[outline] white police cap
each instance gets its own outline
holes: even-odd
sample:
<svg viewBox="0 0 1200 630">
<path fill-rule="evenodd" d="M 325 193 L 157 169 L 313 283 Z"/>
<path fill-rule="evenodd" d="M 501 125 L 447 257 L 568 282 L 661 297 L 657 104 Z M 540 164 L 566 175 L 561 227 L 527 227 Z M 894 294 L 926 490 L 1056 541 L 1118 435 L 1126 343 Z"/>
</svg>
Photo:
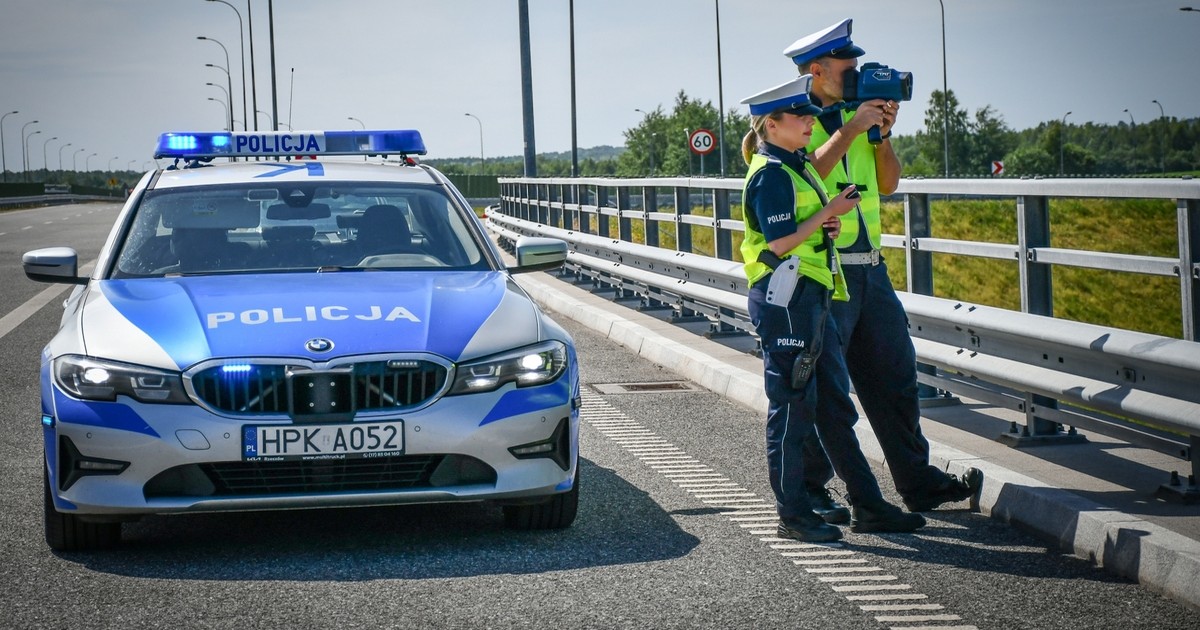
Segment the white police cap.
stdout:
<svg viewBox="0 0 1200 630">
<path fill-rule="evenodd" d="M 827 28 L 797 40 L 784 50 L 784 55 L 790 58 L 798 65 L 802 65 L 821 57 L 827 56 L 838 59 L 847 59 L 856 58 L 864 55 L 865 51 L 853 44 L 850 37 L 852 29 L 852 19 L 846 19 Z"/>
<path fill-rule="evenodd" d="M 811 102 L 809 94 L 813 75 L 806 74 L 741 100 L 742 104 L 748 105 L 752 115 L 767 115 L 777 112 L 784 111 L 798 115 L 818 115 L 823 111 Z"/>
</svg>

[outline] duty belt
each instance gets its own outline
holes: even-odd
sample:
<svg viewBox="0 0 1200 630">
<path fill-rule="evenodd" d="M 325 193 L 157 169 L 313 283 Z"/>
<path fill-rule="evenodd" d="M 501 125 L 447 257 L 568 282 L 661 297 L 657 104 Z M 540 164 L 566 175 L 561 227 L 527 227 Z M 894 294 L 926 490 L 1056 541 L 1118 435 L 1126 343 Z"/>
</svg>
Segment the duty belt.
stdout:
<svg viewBox="0 0 1200 630">
<path fill-rule="evenodd" d="M 866 265 L 877 266 L 880 262 L 880 252 L 877 248 L 867 252 L 854 252 L 850 253 L 844 252 L 839 253 L 840 261 L 842 265 Z"/>
</svg>

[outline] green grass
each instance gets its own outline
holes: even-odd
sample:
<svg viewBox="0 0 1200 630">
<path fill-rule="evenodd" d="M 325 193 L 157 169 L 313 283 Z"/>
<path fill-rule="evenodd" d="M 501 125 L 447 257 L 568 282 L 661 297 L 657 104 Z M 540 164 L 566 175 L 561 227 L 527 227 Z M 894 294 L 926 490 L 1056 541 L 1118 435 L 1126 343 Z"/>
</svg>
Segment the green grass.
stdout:
<svg viewBox="0 0 1200 630">
<path fill-rule="evenodd" d="M 1178 278 L 1055 266 L 1052 272 L 1054 315 L 1059 318 L 1178 338 L 1183 336 Z M 1177 258 L 1176 209 L 1171 200 L 1054 199 L 1050 200 L 1051 246 L 1059 248 Z M 1016 262 L 943 254 L 934 254 L 934 295 L 940 297 L 1013 310 L 1020 310 L 1019 270 Z M 1010 200 L 935 200 L 931 202 L 931 235 L 938 238 L 1012 244 L 1017 242 L 1016 201 Z M 882 214 L 884 234 L 904 234 L 902 202 L 885 203 Z M 885 252 L 894 285 L 901 290 L 906 289 L 905 251 L 891 248 Z M 691 226 L 694 253 L 714 256 L 713 229 Z M 676 247 L 675 226 L 662 223 L 659 228 L 659 246 L 670 250 Z M 632 220 L 632 241 L 645 244 L 645 223 Z M 713 216 L 712 206 L 693 207 L 693 215 Z M 608 217 L 611 237 L 619 236 L 617 218 Z M 734 259 L 739 261 L 740 233 L 734 233 Z M 734 219 L 742 219 L 741 207 L 734 205 L 731 213 Z"/>
<path fill-rule="evenodd" d="M 1054 315 L 1060 318 L 1178 338 L 1183 336 L 1178 278 L 1057 266 L 1052 270 Z M 1056 199 L 1050 201 L 1051 245 L 1058 248 L 1165 257 L 1177 257 L 1176 209 L 1170 200 Z M 1020 308 L 1019 270 L 1016 262 L 938 254 L 934 255 L 934 290 L 935 296 L 1015 310 Z M 931 234 L 937 238 L 1010 243 L 1016 243 L 1016 205 L 1014 200 L 953 200 L 931 202 Z M 903 205 L 897 202 L 884 205 L 883 220 L 885 233 L 903 234 Z M 888 250 L 890 275 L 897 287 L 906 287 L 903 250 Z"/>
</svg>

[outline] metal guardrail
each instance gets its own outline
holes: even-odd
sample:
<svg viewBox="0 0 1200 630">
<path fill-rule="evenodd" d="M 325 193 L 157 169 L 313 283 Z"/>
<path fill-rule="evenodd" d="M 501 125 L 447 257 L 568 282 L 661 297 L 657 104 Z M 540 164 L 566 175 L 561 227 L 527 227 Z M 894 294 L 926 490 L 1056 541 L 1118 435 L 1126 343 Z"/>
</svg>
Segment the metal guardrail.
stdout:
<svg viewBox="0 0 1200 630">
<path fill-rule="evenodd" d="M 1200 472 L 1200 344 L 1195 343 L 1200 272 L 1200 236 L 1200 180 L 902 180 L 908 235 L 884 235 L 884 246 L 907 250 L 909 292 L 901 293 L 921 365 L 920 381 L 929 388 L 956 393 L 1025 412 L 1025 428 L 1013 427 L 1009 437 L 1015 445 L 1076 438 L 1074 427 L 1082 427 L 1191 460 L 1192 476 L 1183 498 L 1195 501 L 1200 493 L 1194 482 Z M 502 211 L 489 213 L 489 227 L 504 241 L 522 234 L 557 237 L 570 242 L 569 268 L 598 284 L 614 288 L 618 297 L 637 297 L 648 305 L 669 305 L 679 317 L 702 315 L 712 321 L 712 334 L 752 330 L 745 307 L 746 283 L 739 262 L 733 260 L 733 234 L 745 228 L 730 213 L 740 196 L 742 180 L 682 178 L 658 179 L 502 179 Z M 1179 277 L 1185 339 L 1174 339 L 1052 318 L 1050 271 L 1052 264 Z M 1049 203 L 1051 197 L 1173 198 L 1178 211 L 1179 259 L 1050 248 Z M 1022 313 L 932 297 L 933 252 L 1016 260 L 1020 267 Z M 1019 232 L 1016 245 L 929 238 L 929 199 L 931 195 L 1015 197 Z M 712 228 L 714 256 L 691 253 L 691 226 Z M 674 225 L 676 251 L 658 247 L 661 225 Z M 634 220 L 644 222 L 645 244 L 631 242 Z M 712 215 L 692 213 L 698 206 L 712 207 Z M 609 233 L 614 218 L 618 234 Z"/>
</svg>

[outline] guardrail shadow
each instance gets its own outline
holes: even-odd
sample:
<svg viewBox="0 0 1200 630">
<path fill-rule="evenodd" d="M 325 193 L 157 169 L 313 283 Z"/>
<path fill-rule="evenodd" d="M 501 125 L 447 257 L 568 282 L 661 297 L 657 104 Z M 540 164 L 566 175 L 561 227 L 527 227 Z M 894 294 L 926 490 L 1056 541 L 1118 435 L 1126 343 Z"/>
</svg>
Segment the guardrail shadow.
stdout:
<svg viewBox="0 0 1200 630">
<path fill-rule="evenodd" d="M 123 545 L 115 550 L 85 554 L 60 554 L 61 558 L 97 572 L 151 579 L 267 581 L 359 581 L 383 579 L 420 579 L 542 573 L 592 567 L 652 562 L 682 557 L 699 545 L 699 539 L 683 531 L 673 519 L 646 494 L 611 471 L 581 458 L 580 508 L 574 526 L 561 530 L 524 532 L 505 530 L 500 507 L 477 503 L 148 517 L 125 528 Z"/>
</svg>

